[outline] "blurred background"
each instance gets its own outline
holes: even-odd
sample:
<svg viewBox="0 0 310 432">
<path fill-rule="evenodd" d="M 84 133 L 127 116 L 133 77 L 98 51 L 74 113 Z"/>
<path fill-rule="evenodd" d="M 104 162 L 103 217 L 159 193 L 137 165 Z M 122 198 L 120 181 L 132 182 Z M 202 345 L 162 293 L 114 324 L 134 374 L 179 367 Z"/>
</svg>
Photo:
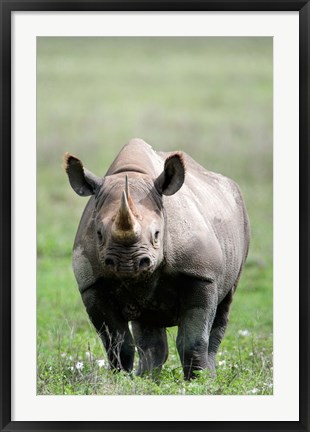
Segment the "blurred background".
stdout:
<svg viewBox="0 0 310 432">
<path fill-rule="evenodd" d="M 106 37 L 102 38 L 37 38 L 37 241 L 38 261 L 37 284 L 37 314 L 38 354 L 42 360 L 42 365 L 48 365 L 56 354 L 72 345 L 72 338 L 74 333 L 74 346 L 85 351 L 89 345 L 90 325 L 79 295 L 71 268 L 72 246 L 80 217 L 87 200 L 77 196 L 70 187 L 63 169 L 62 156 L 66 150 L 79 157 L 87 168 L 98 175 L 103 175 L 120 149 L 130 138 L 140 137 L 158 150 L 183 150 L 209 170 L 221 173 L 235 180 L 243 192 L 251 223 L 252 237 L 248 261 L 233 303 L 226 344 L 228 351 L 238 331 L 245 330 L 264 341 L 265 350 L 272 354 L 272 104 L 272 38 L 155 37 L 141 38 Z M 101 349 L 97 339 L 93 349 Z"/>
</svg>

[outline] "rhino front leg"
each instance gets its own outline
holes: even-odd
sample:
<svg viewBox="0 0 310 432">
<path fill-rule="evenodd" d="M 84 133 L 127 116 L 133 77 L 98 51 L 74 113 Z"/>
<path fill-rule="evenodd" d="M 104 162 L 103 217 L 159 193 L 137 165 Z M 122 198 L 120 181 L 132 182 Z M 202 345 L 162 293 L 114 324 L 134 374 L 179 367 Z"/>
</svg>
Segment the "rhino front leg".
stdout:
<svg viewBox="0 0 310 432">
<path fill-rule="evenodd" d="M 111 369 L 118 370 L 124 370 L 129 372 L 133 369 L 134 355 L 134 344 L 132 336 L 129 329 L 127 321 L 124 320 L 110 295 L 106 295 L 102 289 L 100 290 L 95 286 L 88 289 L 82 294 L 82 298 L 89 316 L 93 324 L 102 340 L 107 353 L 108 358 Z"/>
<path fill-rule="evenodd" d="M 138 365 L 137 375 L 140 376 L 147 372 L 154 370 L 160 371 L 168 356 L 168 348 L 167 337 L 165 328 L 157 328 L 148 326 L 144 326 L 136 321 L 132 321 L 132 329 L 139 356 L 139 367 Z"/>
<path fill-rule="evenodd" d="M 181 362 L 183 367 L 184 377 L 187 380 L 195 377 L 195 371 L 206 369 L 215 370 L 214 364 L 208 357 L 209 338 L 213 322 L 215 317 L 217 305 L 217 292 L 215 284 L 200 281 L 193 286 L 188 287 L 182 300 L 182 306 L 180 311 L 180 315 L 177 339 L 176 343 Z"/>
</svg>

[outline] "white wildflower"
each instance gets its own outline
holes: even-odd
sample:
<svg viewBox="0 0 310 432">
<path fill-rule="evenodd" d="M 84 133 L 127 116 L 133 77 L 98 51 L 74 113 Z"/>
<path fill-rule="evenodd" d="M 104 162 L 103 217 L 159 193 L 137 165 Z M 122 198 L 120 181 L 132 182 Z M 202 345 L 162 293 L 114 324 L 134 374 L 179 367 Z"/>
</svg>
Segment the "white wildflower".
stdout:
<svg viewBox="0 0 310 432">
<path fill-rule="evenodd" d="M 98 365 L 100 368 L 104 366 L 105 364 L 105 360 L 103 359 L 99 359 L 96 361 Z"/>
<path fill-rule="evenodd" d="M 62 352 L 61 355 L 61 357 L 66 358 L 67 356 L 68 355 L 64 352 Z"/>
<path fill-rule="evenodd" d="M 243 330 L 239 330 L 238 333 L 240 336 L 246 337 L 250 335 L 250 334 L 249 330 L 245 329 Z"/>
<path fill-rule="evenodd" d="M 223 361 L 219 361 L 219 366 L 227 365 L 226 364 L 226 360 L 221 360 Z"/>
<path fill-rule="evenodd" d="M 77 362 L 75 366 L 77 370 L 82 370 L 84 366 L 84 365 L 82 361 L 78 361 L 80 362 Z"/>
<path fill-rule="evenodd" d="M 250 351 L 249 356 L 253 356 L 254 355 L 252 351 L 251 353 Z"/>
<path fill-rule="evenodd" d="M 254 394 L 258 393 L 259 390 L 256 388 L 255 388 L 251 390 L 251 393 Z"/>
</svg>

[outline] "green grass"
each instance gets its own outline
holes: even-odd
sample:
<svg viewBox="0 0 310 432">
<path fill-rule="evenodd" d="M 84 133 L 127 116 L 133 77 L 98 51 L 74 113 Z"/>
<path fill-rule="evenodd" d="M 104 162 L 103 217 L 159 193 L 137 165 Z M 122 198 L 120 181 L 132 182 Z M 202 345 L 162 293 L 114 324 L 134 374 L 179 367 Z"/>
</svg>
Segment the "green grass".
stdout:
<svg viewBox="0 0 310 432">
<path fill-rule="evenodd" d="M 272 39 L 266 38 L 38 38 L 37 65 L 37 233 L 38 262 L 37 271 L 37 393 L 43 394 L 272 394 L 272 151 Z M 248 260 L 232 305 L 230 322 L 217 359 L 217 377 L 212 379 L 203 373 L 190 383 L 184 381 L 175 345 L 176 328 L 169 329 L 169 357 L 159 377 L 142 379 L 131 375 L 110 373 L 106 364 L 99 366 L 96 360 L 106 359 L 101 343 L 90 323 L 79 295 L 71 268 L 72 245 L 79 220 L 86 201 L 74 194 L 63 171 L 62 155 L 66 150 L 78 155 L 89 169 L 99 175 L 104 173 L 123 144 L 131 137 L 141 137 L 158 150 L 184 150 L 210 170 L 223 173 L 237 181 L 243 191 L 251 222 L 251 245 Z"/>
</svg>

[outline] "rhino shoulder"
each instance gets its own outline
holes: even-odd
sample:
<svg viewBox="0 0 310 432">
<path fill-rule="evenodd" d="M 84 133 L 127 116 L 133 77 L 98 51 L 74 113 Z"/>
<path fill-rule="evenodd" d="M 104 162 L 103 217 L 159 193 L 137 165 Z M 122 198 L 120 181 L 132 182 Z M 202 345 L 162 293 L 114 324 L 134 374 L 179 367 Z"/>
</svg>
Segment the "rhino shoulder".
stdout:
<svg viewBox="0 0 310 432">
<path fill-rule="evenodd" d="M 183 238 L 181 233 L 178 238 L 172 238 L 170 235 L 169 244 L 169 249 L 165 255 L 167 266 L 170 271 L 174 273 L 185 274 L 192 277 L 206 280 L 212 282 L 218 279 L 218 277 L 222 274 L 223 262 L 223 254 L 219 243 L 214 235 L 205 236 L 203 232 L 193 235 L 192 231 L 186 239 L 187 232 L 183 230 Z"/>
<path fill-rule="evenodd" d="M 97 279 L 101 276 L 100 272 L 100 268 L 94 247 L 93 246 L 95 241 L 93 233 L 94 229 L 93 222 L 94 224 L 94 215 L 95 201 L 93 197 L 91 197 L 83 213 L 76 236 L 73 249 L 72 264 L 74 274 L 80 291 L 82 292 L 95 283 Z"/>
<path fill-rule="evenodd" d="M 72 265 L 74 274 L 80 291 L 82 292 L 90 286 L 96 282 L 96 275 L 90 260 L 82 246 L 78 245 L 73 252 Z"/>
</svg>

